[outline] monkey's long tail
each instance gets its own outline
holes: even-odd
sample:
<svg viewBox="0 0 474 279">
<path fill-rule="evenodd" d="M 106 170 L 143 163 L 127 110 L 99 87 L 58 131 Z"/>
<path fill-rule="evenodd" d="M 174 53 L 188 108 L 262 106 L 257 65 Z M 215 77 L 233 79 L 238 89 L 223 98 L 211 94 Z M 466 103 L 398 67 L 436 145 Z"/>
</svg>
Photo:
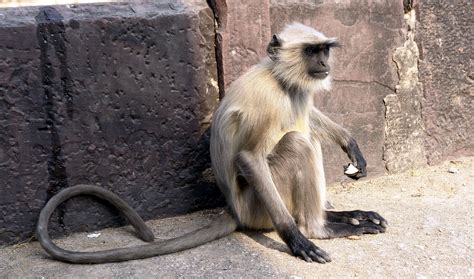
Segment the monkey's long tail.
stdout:
<svg viewBox="0 0 474 279">
<path fill-rule="evenodd" d="M 146 242 L 154 242 L 154 237 L 153 233 L 146 225 L 141 217 L 132 208 L 116 195 L 110 191 L 96 186 L 88 185 L 78 185 L 63 190 L 51 198 L 42 210 L 38 221 L 37 230 L 37 236 L 41 245 L 54 259 L 66 262 L 84 264 L 114 262 L 124 261 L 144 258 L 176 252 L 195 247 L 225 236 L 236 230 L 237 226 L 237 222 L 226 212 L 213 221 L 208 225 L 204 227 L 175 238 L 158 242 L 138 246 L 91 252 L 80 252 L 65 250 L 55 245 L 49 236 L 48 231 L 48 222 L 52 214 L 58 205 L 72 197 L 80 195 L 91 195 L 96 196 L 109 202 L 117 208 L 127 219 L 136 230 L 139 237 Z"/>
</svg>

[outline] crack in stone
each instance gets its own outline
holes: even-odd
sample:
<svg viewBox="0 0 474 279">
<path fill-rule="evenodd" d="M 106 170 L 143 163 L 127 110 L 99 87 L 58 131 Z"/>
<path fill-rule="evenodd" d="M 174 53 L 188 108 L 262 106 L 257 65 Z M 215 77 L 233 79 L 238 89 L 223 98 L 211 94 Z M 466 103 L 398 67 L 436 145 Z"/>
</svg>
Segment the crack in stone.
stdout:
<svg viewBox="0 0 474 279">
<path fill-rule="evenodd" d="M 365 84 L 369 84 L 374 83 L 381 86 L 386 88 L 390 90 L 391 91 L 395 92 L 396 91 L 395 88 L 385 84 L 379 81 L 374 80 L 368 81 L 357 80 L 339 79 L 333 79 L 333 81 L 338 82 L 343 82 Z"/>
</svg>

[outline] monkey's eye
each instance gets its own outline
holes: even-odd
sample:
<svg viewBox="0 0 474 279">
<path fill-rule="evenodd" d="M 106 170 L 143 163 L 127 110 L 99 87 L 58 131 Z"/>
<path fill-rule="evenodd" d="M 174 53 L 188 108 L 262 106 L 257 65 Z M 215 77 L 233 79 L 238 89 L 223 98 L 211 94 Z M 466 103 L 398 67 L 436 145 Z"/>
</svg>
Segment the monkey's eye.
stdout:
<svg viewBox="0 0 474 279">
<path fill-rule="evenodd" d="M 305 55 L 310 56 L 314 55 L 316 53 L 319 51 L 319 47 L 315 45 L 310 45 L 306 47 L 305 46 L 304 51 Z"/>
<path fill-rule="evenodd" d="M 323 49 L 325 55 L 327 55 L 325 56 L 329 55 L 330 48 L 327 46 Z"/>
<path fill-rule="evenodd" d="M 303 50 L 306 56 L 312 56 L 318 53 L 322 52 L 326 55 L 329 55 L 329 50 L 330 48 L 331 47 L 326 44 L 318 44 L 314 45 L 310 45 L 306 46 Z"/>
</svg>

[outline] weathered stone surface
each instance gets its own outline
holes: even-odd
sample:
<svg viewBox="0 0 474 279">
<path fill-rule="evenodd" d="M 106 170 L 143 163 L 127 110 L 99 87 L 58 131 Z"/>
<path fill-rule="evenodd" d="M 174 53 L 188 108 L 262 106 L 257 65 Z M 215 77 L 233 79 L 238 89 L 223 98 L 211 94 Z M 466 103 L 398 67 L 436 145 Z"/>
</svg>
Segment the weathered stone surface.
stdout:
<svg viewBox="0 0 474 279">
<path fill-rule="evenodd" d="M 65 6 L 1 10 L 4 17 L 0 24 L 0 173 L 0 244 L 31 237 L 40 210 L 47 199 L 63 188 L 81 183 L 97 184 L 112 190 L 138 210 L 139 214 L 145 218 L 184 213 L 201 208 L 222 205 L 223 200 L 216 186 L 204 176 L 210 168 L 207 129 L 218 99 L 214 39 L 214 18 L 205 1 L 194 1 L 192 5 L 161 1 L 160 3 L 88 5 L 69 8 Z M 119 224 L 116 213 L 88 198 L 78 198 L 65 203 L 53 218 L 53 231 L 87 230 Z"/>
<path fill-rule="evenodd" d="M 334 61 L 333 66 L 334 89 L 329 93 L 323 93 L 316 97 L 316 103 L 319 108 L 334 120 L 349 129 L 354 135 L 367 159 L 369 176 L 385 173 L 385 165 L 383 158 L 385 114 L 383 102 L 383 98 L 389 94 L 393 94 L 398 80 L 396 66 L 391 59 L 393 49 L 404 42 L 403 8 L 402 1 L 377 2 L 379 1 L 353 1 L 349 0 L 336 2 L 327 0 L 315 1 L 271 0 L 271 7 L 272 33 L 276 33 L 289 23 L 296 21 L 312 26 L 331 37 L 338 37 L 343 46 L 333 52 Z M 329 181 L 343 179 L 342 165 L 348 163 L 347 156 L 336 146 L 327 146 L 324 153 L 326 173 Z"/>
<path fill-rule="evenodd" d="M 417 45 L 414 39 L 414 34 L 416 19 L 415 14 L 415 10 L 409 10 L 405 15 L 407 30 L 406 40 L 403 45 L 397 48 L 393 54 L 393 60 L 397 65 L 399 77 L 399 82 L 396 87 L 396 94 L 389 94 L 384 100 L 386 108 L 385 116 L 386 120 L 385 131 L 386 136 L 385 141 L 384 157 L 387 170 L 391 172 L 401 172 L 414 167 L 425 165 L 427 164 L 424 143 L 424 130 L 421 112 L 422 86 L 418 79 L 418 65 L 419 53 Z"/>
<path fill-rule="evenodd" d="M 256 0 L 243 3 L 239 1 L 221 0 L 211 0 L 217 20 L 218 26 L 217 31 L 218 57 L 220 65 L 219 82 L 222 96 L 225 88 L 251 66 L 259 62 L 261 58 L 266 55 L 266 48 L 271 38 L 270 29 L 270 19 L 269 0 Z"/>
<path fill-rule="evenodd" d="M 44 203 L 48 186 L 48 152 L 50 155 L 50 141 L 41 130 L 45 125 L 45 114 L 43 109 L 44 99 L 44 94 L 40 94 L 41 77 L 39 73 L 39 51 L 36 40 L 36 26 L 28 25 L 15 28 L 0 28 L 0 70 L 0 211 L 0 244 L 25 238 L 31 235 L 37 219 L 39 210 Z"/>
<path fill-rule="evenodd" d="M 474 18 L 474 13 L 471 0 L 439 1 L 425 0 L 419 2 L 418 12 L 419 26 L 417 30 L 417 41 L 421 47 L 420 64 L 420 80 L 424 86 L 422 109 L 423 118 L 426 129 L 426 149 L 429 163 L 436 163 L 442 160 L 463 155 L 474 155 L 474 130 L 472 124 L 474 120 L 474 104 L 473 75 L 472 71 L 474 52 L 473 48 L 474 36 L 472 19 Z"/>
</svg>

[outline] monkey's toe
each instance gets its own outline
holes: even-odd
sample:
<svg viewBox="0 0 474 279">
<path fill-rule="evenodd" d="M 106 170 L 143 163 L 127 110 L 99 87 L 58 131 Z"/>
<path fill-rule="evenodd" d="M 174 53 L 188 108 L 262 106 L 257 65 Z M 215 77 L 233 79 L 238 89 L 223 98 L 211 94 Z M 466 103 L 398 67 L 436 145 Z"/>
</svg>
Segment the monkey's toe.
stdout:
<svg viewBox="0 0 474 279">
<path fill-rule="evenodd" d="M 360 234 L 373 234 L 384 233 L 386 230 L 387 229 L 380 224 L 377 224 L 370 221 L 360 221 L 360 224 L 357 226 Z"/>
<path fill-rule="evenodd" d="M 368 220 L 377 225 L 379 225 L 385 229 L 387 227 L 388 223 L 381 215 L 376 212 L 372 211 L 359 211 L 359 216 L 358 220 Z"/>
</svg>

